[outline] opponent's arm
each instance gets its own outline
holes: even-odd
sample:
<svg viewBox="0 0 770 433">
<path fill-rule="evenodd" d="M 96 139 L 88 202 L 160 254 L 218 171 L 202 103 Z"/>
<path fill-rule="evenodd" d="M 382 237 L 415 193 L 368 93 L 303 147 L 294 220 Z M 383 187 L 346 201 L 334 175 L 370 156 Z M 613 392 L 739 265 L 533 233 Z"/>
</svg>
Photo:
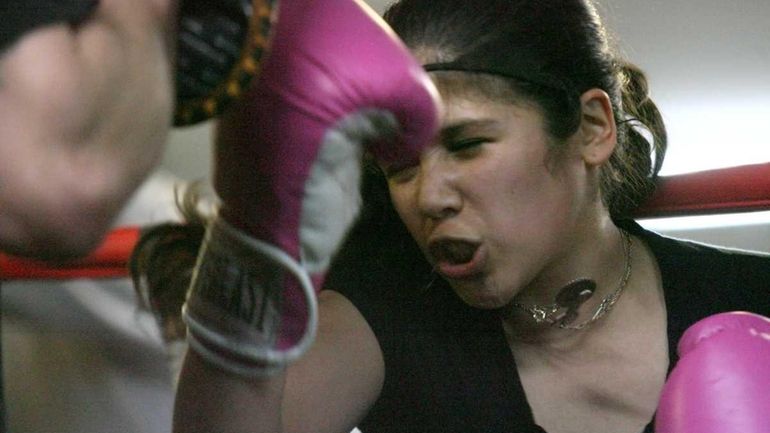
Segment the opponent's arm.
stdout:
<svg viewBox="0 0 770 433">
<path fill-rule="evenodd" d="M 85 253 L 98 242 L 123 204 L 160 157 L 171 121 L 172 106 L 170 44 L 175 0 L 102 0 L 83 20 L 55 23 L 35 28 L 6 46 L 0 58 L 0 226 L 0 248 L 10 253 L 48 258 L 61 258 Z M 17 10 L 12 12 L 26 15 L 29 11 Z"/>
</svg>

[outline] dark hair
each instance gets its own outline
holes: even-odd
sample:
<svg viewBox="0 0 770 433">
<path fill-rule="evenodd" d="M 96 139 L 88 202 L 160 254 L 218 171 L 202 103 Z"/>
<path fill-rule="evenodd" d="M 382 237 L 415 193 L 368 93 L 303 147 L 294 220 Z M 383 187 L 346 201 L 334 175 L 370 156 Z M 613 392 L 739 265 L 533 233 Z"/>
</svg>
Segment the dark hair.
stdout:
<svg viewBox="0 0 770 433">
<path fill-rule="evenodd" d="M 627 218 L 654 190 L 655 180 L 665 155 L 667 135 L 661 116 L 650 97 L 646 77 L 637 67 L 617 59 L 610 50 L 605 29 L 590 0 L 401 0 L 385 12 L 385 19 L 410 49 L 432 57 L 426 69 L 469 72 L 458 82 L 489 98 L 506 102 L 531 102 L 542 111 L 547 131 L 557 146 L 576 131 L 581 121 L 580 95 L 591 88 L 603 89 L 610 96 L 618 129 L 618 146 L 601 173 L 602 198 L 613 218 Z M 327 278 L 327 288 L 346 287 L 358 290 L 368 287 L 384 287 L 389 294 L 411 296 L 427 285 L 437 289 L 447 286 L 442 279 L 432 281 L 430 267 L 392 208 L 386 180 L 374 163 L 369 163 L 362 179 L 363 211 L 339 252 Z M 442 75 L 436 75 L 440 89 L 448 86 L 451 91 L 468 91 L 451 87 L 457 82 L 442 83 Z"/>
<path fill-rule="evenodd" d="M 165 342 L 184 339 L 186 331 L 181 315 L 181 310 L 185 300 L 209 216 L 203 214 L 199 208 L 201 197 L 201 183 L 195 182 L 183 188 L 179 187 L 175 188 L 175 201 L 182 218 L 181 222 L 167 222 L 143 229 L 140 237 L 133 251 L 128 264 L 139 306 L 152 312 L 160 328 L 162 336 Z"/>
<path fill-rule="evenodd" d="M 499 83 L 512 87 L 514 93 L 536 104 L 543 112 L 548 133 L 559 142 L 573 134 L 579 126 L 581 115 L 579 100 L 581 94 L 592 88 L 602 89 L 610 96 L 618 129 L 618 146 L 610 161 L 602 170 L 601 183 L 603 200 L 613 217 L 626 217 L 646 200 L 653 191 L 657 174 L 662 164 L 667 144 L 666 130 L 658 109 L 650 98 L 646 77 L 638 68 L 617 58 L 610 49 L 606 30 L 590 0 L 403 0 L 390 7 L 384 18 L 410 48 L 432 54 L 435 69 L 475 72 L 476 78 L 469 76 L 469 81 L 484 92 L 491 73 Z M 485 93 L 494 98 L 507 93 L 492 90 Z M 647 130 L 647 137 L 640 130 Z"/>
</svg>

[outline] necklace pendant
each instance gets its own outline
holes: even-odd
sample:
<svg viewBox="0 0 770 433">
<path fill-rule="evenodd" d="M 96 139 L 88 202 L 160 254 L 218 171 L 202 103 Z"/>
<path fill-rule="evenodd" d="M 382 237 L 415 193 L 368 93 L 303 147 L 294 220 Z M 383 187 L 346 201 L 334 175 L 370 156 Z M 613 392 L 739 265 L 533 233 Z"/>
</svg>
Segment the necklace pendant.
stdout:
<svg viewBox="0 0 770 433">
<path fill-rule="evenodd" d="M 562 312 L 559 316 L 556 317 L 553 324 L 563 329 L 568 328 L 578 319 L 580 306 L 593 296 L 596 289 L 596 282 L 590 279 L 579 279 L 570 283 L 560 290 L 556 298 L 556 303 Z"/>
<path fill-rule="evenodd" d="M 557 317 L 555 319 L 554 324 L 562 328 L 568 327 L 570 325 L 576 320 L 579 314 L 577 309 L 573 308 L 569 309 Z"/>
<path fill-rule="evenodd" d="M 623 247 L 625 255 L 625 267 L 624 272 L 616 289 L 601 300 L 592 317 L 575 325 L 574 323 L 579 315 L 579 308 L 594 295 L 598 286 L 594 280 L 586 278 L 582 278 L 572 281 L 561 289 L 557 295 L 554 304 L 526 306 L 514 302 L 513 306 L 522 310 L 529 314 L 536 323 L 544 323 L 563 329 L 580 330 L 600 319 L 612 309 L 626 286 L 631 275 L 632 265 L 632 240 L 630 235 L 621 228 L 620 232 L 623 240 Z"/>
<path fill-rule="evenodd" d="M 561 289 L 556 298 L 556 303 L 561 307 L 570 309 L 571 308 L 577 308 L 589 299 L 590 299 L 595 291 L 597 286 L 595 281 L 590 279 L 578 279 L 568 284 L 568 285 Z"/>
</svg>

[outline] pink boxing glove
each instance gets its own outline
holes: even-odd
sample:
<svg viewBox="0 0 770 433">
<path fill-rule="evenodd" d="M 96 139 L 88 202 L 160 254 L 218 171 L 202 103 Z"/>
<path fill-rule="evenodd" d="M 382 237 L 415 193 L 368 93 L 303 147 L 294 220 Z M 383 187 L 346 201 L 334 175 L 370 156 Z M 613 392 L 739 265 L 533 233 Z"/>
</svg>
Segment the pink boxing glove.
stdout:
<svg viewBox="0 0 770 433">
<path fill-rule="evenodd" d="M 381 19 L 358 0 L 280 0 L 269 52 L 264 57 L 259 78 L 242 100 L 221 118 L 217 134 L 214 186 L 221 200 L 218 219 L 210 226 L 184 312 L 191 347 L 213 363 L 233 372 L 252 375 L 269 374 L 301 355 L 313 339 L 316 322 L 314 289 L 319 289 L 331 259 L 358 210 L 358 187 L 361 155 L 368 150 L 376 159 L 388 163 L 413 162 L 436 135 L 439 122 L 438 94 L 426 73 Z"/>
<path fill-rule="evenodd" d="M 678 351 L 681 357 L 664 386 L 656 416 L 656 433 L 770 433 L 770 319 L 752 313 L 733 312 L 714 315 L 700 321 L 689 328 L 678 343 Z"/>
</svg>

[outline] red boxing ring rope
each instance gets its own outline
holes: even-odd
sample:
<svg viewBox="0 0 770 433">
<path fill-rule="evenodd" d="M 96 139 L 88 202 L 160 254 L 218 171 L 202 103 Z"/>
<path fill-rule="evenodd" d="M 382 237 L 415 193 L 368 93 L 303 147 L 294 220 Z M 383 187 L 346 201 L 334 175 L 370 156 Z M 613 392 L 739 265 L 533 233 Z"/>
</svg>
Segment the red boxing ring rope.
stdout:
<svg viewBox="0 0 770 433">
<path fill-rule="evenodd" d="M 747 165 L 661 177 L 655 194 L 636 215 L 639 217 L 657 217 L 742 212 L 770 209 L 770 163 Z"/>
<path fill-rule="evenodd" d="M 770 162 L 670 176 L 660 178 L 657 191 L 648 203 L 636 215 L 645 218 L 656 217 L 741 212 L 770 209 Z M 140 234 L 140 227 L 131 226 L 117 228 L 110 232 L 99 247 L 87 257 L 73 262 L 54 264 L 0 254 L 0 280 L 52 279 L 99 278 L 122 278 L 128 276 L 128 261 Z"/>
<path fill-rule="evenodd" d="M 140 228 L 135 226 L 127 226 L 115 229 L 108 233 L 100 246 L 85 258 L 65 263 L 51 263 L 0 254 L 0 280 L 51 279 L 60 280 L 82 278 L 120 278 L 128 276 L 128 261 L 140 235 Z"/>
</svg>

